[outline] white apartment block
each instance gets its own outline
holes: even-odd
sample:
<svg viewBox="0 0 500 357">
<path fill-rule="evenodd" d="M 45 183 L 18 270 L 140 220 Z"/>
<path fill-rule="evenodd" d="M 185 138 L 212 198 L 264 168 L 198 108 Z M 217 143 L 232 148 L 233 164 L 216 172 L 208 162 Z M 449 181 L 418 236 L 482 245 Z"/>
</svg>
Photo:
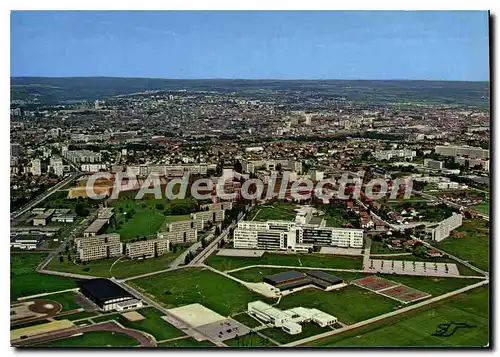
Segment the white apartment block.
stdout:
<svg viewBox="0 0 500 357">
<path fill-rule="evenodd" d="M 168 224 L 167 231 L 171 232 L 176 231 L 184 231 L 192 229 L 201 230 L 205 229 L 204 228 L 204 222 L 203 220 L 199 220 L 191 219 L 193 220 L 175 221 Z"/>
<path fill-rule="evenodd" d="M 306 224 L 302 224 L 294 222 L 284 221 L 250 222 L 244 221 L 239 223 L 234 232 L 233 240 L 234 248 L 255 249 L 284 250 L 300 251 L 305 252 L 314 246 L 330 246 L 362 248 L 363 244 L 363 229 L 357 229 L 326 227 L 321 227 L 318 225 Z"/>
<path fill-rule="evenodd" d="M 122 244 L 120 240 L 120 235 L 115 233 L 108 234 L 76 238 L 75 243 L 78 256 L 81 261 L 85 261 L 101 259 L 113 257 L 117 257 L 122 255 Z"/>
<path fill-rule="evenodd" d="M 158 174 L 158 176 L 167 176 L 182 177 L 186 173 L 192 174 L 207 175 L 208 165 L 204 164 L 183 164 L 181 165 L 150 165 L 128 166 L 126 167 L 126 171 L 128 175 L 133 176 L 146 176 L 153 173 Z"/>
<path fill-rule="evenodd" d="M 413 159 L 416 155 L 416 151 L 408 149 L 394 149 L 392 150 L 384 150 L 375 152 L 373 156 L 378 160 L 389 160 L 393 158 Z"/>
<path fill-rule="evenodd" d="M 446 238 L 450 236 L 450 232 L 462 225 L 462 215 L 454 213 L 452 216 L 438 223 L 436 227 L 428 228 L 427 231 L 430 235 L 432 240 L 439 242 Z"/>
<path fill-rule="evenodd" d="M 193 243 L 197 242 L 197 229 L 189 229 L 181 231 L 180 230 L 165 232 L 161 232 L 157 233 L 158 239 L 168 239 L 171 244 L 176 244 Z"/>
<path fill-rule="evenodd" d="M 473 167 L 480 165 L 483 171 L 489 172 L 490 161 L 489 160 L 475 159 L 470 159 L 463 157 L 455 157 L 453 162 L 463 165 L 465 165 L 467 161 L 469 168 L 475 168 Z"/>
<path fill-rule="evenodd" d="M 89 172 L 93 173 L 98 172 L 102 170 L 106 170 L 107 169 L 107 165 L 105 164 L 94 163 L 90 164 L 82 164 L 80 167 L 82 172 Z"/>
<path fill-rule="evenodd" d="M 64 165 L 62 159 L 59 157 L 53 157 L 51 158 L 50 159 L 50 165 L 53 170 L 55 175 L 60 176 L 62 176 L 64 173 Z"/>
<path fill-rule="evenodd" d="M 223 210 L 218 210 L 214 211 L 205 211 L 197 212 L 192 214 L 192 219 L 195 220 L 201 220 L 204 222 L 209 222 L 216 223 L 224 221 L 225 215 L 225 211 Z"/>
<path fill-rule="evenodd" d="M 444 162 L 430 159 L 424 159 L 424 166 L 429 168 L 434 169 L 440 170 L 443 169 Z"/>
<path fill-rule="evenodd" d="M 39 159 L 33 159 L 31 162 L 31 168 L 30 172 L 34 175 L 36 176 L 40 176 L 42 173 L 42 167 L 41 160 Z"/>
<path fill-rule="evenodd" d="M 87 150 L 75 150 L 71 151 L 67 150 L 68 151 L 62 151 L 64 157 L 69 160 L 75 163 L 97 163 L 101 162 L 101 155 L 102 154 Z"/>
<path fill-rule="evenodd" d="M 282 170 L 288 170 L 300 173 L 302 172 L 302 162 L 293 160 L 242 160 L 242 169 L 244 173 L 255 173 L 256 170 L 263 168 L 268 171 L 275 171 L 280 165 Z"/>
<path fill-rule="evenodd" d="M 489 150 L 478 147 L 463 146 L 449 145 L 442 145 L 440 146 L 435 146 L 435 152 L 440 155 L 445 156 L 462 156 L 467 157 L 470 159 L 489 159 Z"/>
<path fill-rule="evenodd" d="M 169 252 L 169 238 L 158 238 L 154 239 L 129 243 L 125 244 L 125 252 L 126 256 L 132 259 L 143 258 L 148 258 L 160 256 L 165 254 Z"/>
</svg>

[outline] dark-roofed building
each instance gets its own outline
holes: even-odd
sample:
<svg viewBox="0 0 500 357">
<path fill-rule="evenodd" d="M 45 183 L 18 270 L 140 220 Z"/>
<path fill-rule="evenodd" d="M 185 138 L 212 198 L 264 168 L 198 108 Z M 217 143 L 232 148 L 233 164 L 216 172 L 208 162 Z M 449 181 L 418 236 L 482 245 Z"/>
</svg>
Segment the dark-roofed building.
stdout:
<svg viewBox="0 0 500 357">
<path fill-rule="evenodd" d="M 80 280 L 77 283 L 80 288 L 81 293 L 93 302 L 103 310 L 106 311 L 117 309 L 123 302 L 136 299 L 135 297 L 115 283 L 108 279 L 102 278 L 95 278 L 97 279 Z M 139 304 L 141 300 L 136 300 Z"/>
<path fill-rule="evenodd" d="M 344 283 L 343 279 L 329 274 L 323 271 L 316 270 L 312 270 L 307 272 L 306 273 L 312 284 L 327 291 L 336 288 L 340 285 Z"/>
<path fill-rule="evenodd" d="M 281 290 L 294 288 L 303 286 L 307 285 L 311 283 L 311 281 L 308 277 L 301 273 L 294 271 L 287 271 L 285 272 L 276 274 L 264 277 L 263 280 L 264 282 L 274 286 Z"/>
</svg>

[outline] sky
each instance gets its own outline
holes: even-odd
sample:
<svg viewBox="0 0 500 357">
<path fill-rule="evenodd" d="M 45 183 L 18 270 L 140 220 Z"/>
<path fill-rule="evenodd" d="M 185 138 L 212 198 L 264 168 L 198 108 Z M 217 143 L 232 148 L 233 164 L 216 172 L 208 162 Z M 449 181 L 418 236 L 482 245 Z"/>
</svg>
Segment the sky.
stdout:
<svg viewBox="0 0 500 357">
<path fill-rule="evenodd" d="M 121 12 L 99 11 L 12 11 L 11 16 L 11 76 L 45 76 L 54 77 L 87 76 L 176 78 L 305 79 L 408 79 L 480 81 L 489 79 L 488 12 L 443 11 L 435 12 L 416 11 L 374 12 L 354 11 L 350 12 L 332 11 L 264 11 L 260 12 L 206 11 L 133 11 Z"/>
</svg>

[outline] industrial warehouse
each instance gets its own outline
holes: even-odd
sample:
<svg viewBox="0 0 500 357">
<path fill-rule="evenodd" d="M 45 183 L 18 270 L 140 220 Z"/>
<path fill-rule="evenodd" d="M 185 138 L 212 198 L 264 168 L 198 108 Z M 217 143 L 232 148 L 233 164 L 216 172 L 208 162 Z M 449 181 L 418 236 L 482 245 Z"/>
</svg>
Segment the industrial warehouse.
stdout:
<svg viewBox="0 0 500 357">
<path fill-rule="evenodd" d="M 303 274 L 296 271 L 289 271 L 264 277 L 263 281 L 281 291 L 312 285 L 315 287 L 328 291 L 345 285 L 343 279 L 331 275 L 322 271 L 314 270 Z"/>
<path fill-rule="evenodd" d="M 95 278 L 97 279 L 82 280 L 77 282 L 80 288 L 80 292 L 99 307 L 101 309 L 105 311 L 115 310 L 120 311 L 141 307 L 142 307 L 142 301 L 138 300 L 124 289 L 110 280 L 102 278 Z"/>
</svg>

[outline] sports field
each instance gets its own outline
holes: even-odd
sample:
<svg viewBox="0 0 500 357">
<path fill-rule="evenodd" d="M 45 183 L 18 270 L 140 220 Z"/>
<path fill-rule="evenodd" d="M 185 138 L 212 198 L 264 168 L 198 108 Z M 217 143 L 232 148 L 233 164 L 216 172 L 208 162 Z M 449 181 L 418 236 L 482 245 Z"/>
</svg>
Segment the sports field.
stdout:
<svg viewBox="0 0 500 357">
<path fill-rule="evenodd" d="M 48 300 L 57 302 L 61 304 L 62 306 L 62 311 L 67 311 L 76 309 L 80 308 L 80 304 L 79 306 L 75 301 L 77 294 L 76 292 L 63 292 L 65 293 L 60 293 L 52 295 L 45 296 L 41 299 L 46 300 Z"/>
<path fill-rule="evenodd" d="M 161 318 L 164 314 L 152 307 L 135 310 L 146 318 L 143 320 L 131 322 L 120 314 L 115 314 L 93 319 L 94 322 L 100 322 L 114 320 L 118 322 L 125 327 L 145 332 L 154 336 L 157 341 L 183 336 L 185 334 Z"/>
<path fill-rule="evenodd" d="M 117 258 L 104 259 L 86 262 L 85 265 L 82 263 L 76 263 L 74 258 L 70 262 L 65 255 L 62 263 L 58 257 L 53 258 L 47 267 L 48 270 L 59 271 L 92 276 L 107 277 L 126 278 L 160 270 L 168 269 L 173 260 L 182 253 L 183 248 L 179 246 L 175 253 L 171 252 L 159 257 L 138 260 L 134 260 L 123 258 L 118 261 Z M 110 267 L 113 266 L 110 274 Z M 117 261 L 114 265 L 112 264 Z"/>
<path fill-rule="evenodd" d="M 260 300 L 267 301 L 262 296 L 249 290 L 249 289 L 232 280 L 206 269 L 194 268 L 189 268 L 172 271 L 130 281 L 128 283 L 149 295 L 152 298 L 168 308 L 172 308 L 194 303 L 201 303 L 206 307 L 224 316 L 228 316 L 247 310 L 247 303 L 251 301 Z"/>
<path fill-rule="evenodd" d="M 11 290 L 10 295 L 11 301 L 20 297 L 69 289 L 77 287 L 75 279 L 56 276 L 36 273 L 35 269 L 41 261 L 45 258 L 46 254 L 42 253 L 20 252 L 22 253 L 13 253 L 10 255 L 11 259 Z"/>
<path fill-rule="evenodd" d="M 283 297 L 278 307 L 284 310 L 300 306 L 308 308 L 316 308 L 338 318 L 340 323 L 350 324 L 364 320 L 392 311 L 402 304 L 391 299 L 352 285 L 341 289 L 327 292 L 318 289 L 312 288 L 305 289 Z"/>
<path fill-rule="evenodd" d="M 77 336 L 53 341 L 41 344 L 35 345 L 32 347 L 131 347 L 140 345 L 140 342 L 133 338 L 125 334 L 105 331 L 91 331 Z"/>
<path fill-rule="evenodd" d="M 463 225 L 455 230 L 458 232 L 465 232 L 466 236 L 463 238 L 457 238 L 449 237 L 438 243 L 431 243 L 436 247 L 458 257 L 468 261 L 477 267 L 485 271 L 489 271 L 489 223 L 481 219 L 476 219 L 474 220 L 464 221 Z"/>
<path fill-rule="evenodd" d="M 281 254 L 265 253 L 260 257 L 229 257 L 212 255 L 205 263 L 220 271 L 225 271 L 252 265 L 271 265 L 294 266 L 319 267 L 329 268 L 358 269 L 362 269 L 362 256 L 356 256 L 325 255 L 315 254 Z"/>
<path fill-rule="evenodd" d="M 305 346 L 340 347 L 440 347 L 482 347 L 487 345 L 489 341 L 489 328 L 488 287 L 482 287 L 477 289 L 409 313 L 404 315 L 382 321 L 362 328 L 309 343 Z M 433 336 L 436 332 L 443 336 Z"/>
</svg>

